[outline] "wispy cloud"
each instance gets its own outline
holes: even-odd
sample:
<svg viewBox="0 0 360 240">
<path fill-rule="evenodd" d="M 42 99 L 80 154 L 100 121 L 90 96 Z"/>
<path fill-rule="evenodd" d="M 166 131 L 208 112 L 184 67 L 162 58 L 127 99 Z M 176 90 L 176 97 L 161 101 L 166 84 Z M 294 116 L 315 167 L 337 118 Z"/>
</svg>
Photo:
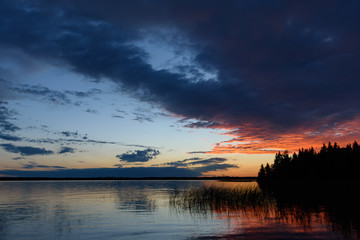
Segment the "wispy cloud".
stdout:
<svg viewBox="0 0 360 240">
<path fill-rule="evenodd" d="M 5 134 L 0 133 L 0 139 L 10 141 L 20 141 L 23 139 L 21 138 L 16 136 Z"/>
<path fill-rule="evenodd" d="M 88 113 L 93 114 L 98 114 L 99 113 L 98 110 L 89 108 L 85 111 Z"/>
<path fill-rule="evenodd" d="M 71 104 L 76 106 L 80 105 L 80 101 L 74 100 L 71 98 L 83 98 L 94 97 L 97 95 L 102 93 L 102 91 L 98 89 L 91 89 L 85 92 L 79 91 L 74 91 L 68 90 L 62 91 L 54 90 L 44 86 L 38 85 L 31 85 L 23 84 L 15 86 L 10 85 L 9 90 L 16 92 L 16 93 L 36 97 L 38 97 L 40 100 L 47 101 L 54 104 L 65 105 Z"/>
<path fill-rule="evenodd" d="M 124 119 L 124 116 L 120 115 L 116 115 L 114 114 L 110 117 L 115 118 Z"/>
<path fill-rule="evenodd" d="M 28 146 L 18 146 L 11 144 L 0 144 L 0 145 L 5 151 L 13 153 L 18 153 L 23 156 L 40 155 L 49 155 L 54 154 L 54 152 L 50 150 L 47 150 L 43 148 L 40 148 Z"/>
<path fill-rule="evenodd" d="M 163 165 L 175 166 L 176 167 L 185 167 L 197 165 L 210 165 L 222 163 L 228 160 L 225 158 L 220 158 L 218 157 L 205 159 L 197 157 L 193 157 L 195 158 L 190 158 L 182 160 L 164 163 Z"/>
<path fill-rule="evenodd" d="M 141 123 L 145 121 L 148 122 L 153 122 L 153 119 L 149 116 L 145 115 L 147 114 L 139 113 L 133 113 L 135 116 L 136 117 L 132 119 Z"/>
<path fill-rule="evenodd" d="M 76 138 L 80 137 L 80 135 L 78 131 L 62 131 L 58 133 L 66 137 L 71 137 Z"/>
<path fill-rule="evenodd" d="M 209 152 L 210 151 L 189 151 L 191 152 L 187 152 L 187 154 L 205 154 Z"/>
<path fill-rule="evenodd" d="M 160 165 L 163 165 L 177 167 L 183 167 L 192 169 L 194 171 L 198 172 L 202 174 L 211 171 L 221 170 L 225 170 L 231 168 L 239 168 L 239 166 L 234 164 L 226 164 L 227 159 L 225 158 L 221 158 L 217 157 L 205 159 L 196 157 L 194 158 L 190 158 L 182 160 L 172 162 L 168 162 Z"/>
<path fill-rule="evenodd" d="M 73 153 L 75 152 L 75 149 L 70 147 L 62 147 L 58 152 L 58 154 L 62 154 Z"/>
<path fill-rule="evenodd" d="M 115 109 L 116 113 L 117 114 L 112 114 L 112 118 L 117 118 L 121 119 L 125 118 L 126 114 L 127 116 L 128 114 L 126 111 L 118 109 Z"/>
<path fill-rule="evenodd" d="M 39 86 L 25 85 L 20 85 L 22 86 L 17 86 L 12 88 L 12 90 L 18 92 L 16 93 L 31 95 L 37 97 L 38 97 L 42 100 L 48 101 L 54 104 L 65 105 L 69 104 L 73 104 L 73 103 L 67 95 L 63 92 L 52 90 L 46 87 L 38 85 Z"/>
<path fill-rule="evenodd" d="M 25 169 L 42 168 L 49 169 L 47 168 L 56 169 L 66 169 L 66 167 L 60 166 L 56 166 L 44 165 L 40 165 L 35 162 L 31 161 L 27 162 L 29 163 L 23 164 L 22 165 L 23 167 L 21 168 Z"/>
<path fill-rule="evenodd" d="M 195 168 L 194 170 L 199 172 L 202 173 L 211 172 L 209 171 L 226 170 L 232 168 L 239 168 L 239 166 L 238 165 L 230 164 L 211 164 L 213 165 L 200 166 Z"/>
<path fill-rule="evenodd" d="M 15 113 L 14 111 L 9 109 L 7 106 L 8 103 L 0 99 L 0 130 L 3 132 L 14 132 L 18 130 L 20 130 L 20 128 L 10 121 L 13 120 Z"/>
<path fill-rule="evenodd" d="M 33 143 L 44 143 L 53 144 L 64 143 L 85 144 L 105 144 L 122 145 L 121 143 L 112 141 L 99 140 L 91 139 L 86 136 L 84 136 L 80 138 L 44 138 L 32 139 L 24 138 L 23 141 L 25 141 Z"/>
<path fill-rule="evenodd" d="M 139 150 L 129 151 L 125 153 L 117 155 L 115 156 L 122 162 L 128 163 L 141 162 L 147 162 L 152 159 L 157 158 L 155 157 L 161 153 L 158 150 L 149 148 L 144 150 Z"/>
</svg>

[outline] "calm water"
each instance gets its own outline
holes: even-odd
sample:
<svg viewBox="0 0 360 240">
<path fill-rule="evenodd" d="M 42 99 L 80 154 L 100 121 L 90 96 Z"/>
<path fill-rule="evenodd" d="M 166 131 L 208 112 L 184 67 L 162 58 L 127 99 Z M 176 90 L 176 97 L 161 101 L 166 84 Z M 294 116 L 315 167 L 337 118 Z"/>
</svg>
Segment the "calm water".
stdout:
<svg viewBox="0 0 360 240">
<path fill-rule="evenodd" d="M 208 213 L 183 210 L 172 206 L 169 202 L 170 195 L 176 191 L 180 191 L 192 187 L 199 187 L 204 184 L 253 185 L 257 183 L 221 183 L 208 181 L 68 181 L 41 181 L 37 182 L 0 182 L 0 240 L 43 239 L 67 239 L 105 239 L 109 240 L 118 239 L 278 239 L 346 239 L 344 235 L 335 229 L 332 223 L 326 219 L 326 215 L 318 212 L 301 212 L 297 214 L 308 216 L 305 223 L 296 220 L 296 214 L 289 218 L 286 212 L 280 219 L 278 214 L 268 214 L 263 216 L 256 211 L 247 213 L 216 212 Z"/>
</svg>

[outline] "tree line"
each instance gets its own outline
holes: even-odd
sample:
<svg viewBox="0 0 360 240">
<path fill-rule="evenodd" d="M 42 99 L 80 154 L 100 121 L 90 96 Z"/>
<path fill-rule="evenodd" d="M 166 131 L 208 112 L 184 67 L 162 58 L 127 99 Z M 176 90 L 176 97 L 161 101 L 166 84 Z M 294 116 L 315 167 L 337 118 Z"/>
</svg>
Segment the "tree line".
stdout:
<svg viewBox="0 0 360 240">
<path fill-rule="evenodd" d="M 274 163 L 272 164 L 261 165 L 258 175 L 258 181 L 261 185 L 263 183 L 283 181 L 294 179 L 311 181 L 316 180 L 343 179 L 358 180 L 360 179 L 360 146 L 356 141 L 352 144 L 348 144 L 344 147 L 340 147 L 335 141 L 332 145 L 329 141 L 328 145 L 323 144 L 320 151 L 315 151 L 313 147 L 306 149 L 300 148 L 298 152 L 291 155 L 286 151 L 282 153 L 278 152 L 275 156 Z"/>
</svg>

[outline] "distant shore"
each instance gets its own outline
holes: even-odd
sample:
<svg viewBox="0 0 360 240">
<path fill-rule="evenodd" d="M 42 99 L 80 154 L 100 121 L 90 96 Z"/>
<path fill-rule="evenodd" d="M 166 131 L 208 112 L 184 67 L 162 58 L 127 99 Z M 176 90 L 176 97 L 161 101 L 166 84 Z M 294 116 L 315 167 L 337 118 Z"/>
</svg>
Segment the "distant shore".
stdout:
<svg viewBox="0 0 360 240">
<path fill-rule="evenodd" d="M 128 180 L 140 180 L 144 181 L 159 180 L 214 180 L 232 182 L 249 182 L 256 181 L 258 177 L 151 177 L 135 178 L 113 177 L 109 177 L 87 178 L 58 178 L 38 177 L 0 177 L 0 181 L 56 181 L 62 181 L 77 180 L 81 181 L 88 180 L 117 180 L 121 181 Z"/>
</svg>

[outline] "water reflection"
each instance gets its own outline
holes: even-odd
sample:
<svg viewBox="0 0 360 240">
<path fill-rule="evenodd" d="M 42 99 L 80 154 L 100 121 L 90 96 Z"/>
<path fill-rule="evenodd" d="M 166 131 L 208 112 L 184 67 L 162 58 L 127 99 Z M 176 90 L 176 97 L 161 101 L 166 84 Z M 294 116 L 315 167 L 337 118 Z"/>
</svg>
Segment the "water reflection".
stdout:
<svg viewBox="0 0 360 240">
<path fill-rule="evenodd" d="M 171 212 L 168 205 L 169 193 L 178 189 L 185 189 L 191 186 L 199 186 L 203 183 L 199 181 L 97 181 L 58 181 L 49 182 L 0 182 L 0 240 L 17 239 L 107 239 L 187 239 L 193 236 L 223 232 L 220 221 L 198 221 L 190 220 L 186 217 L 178 217 Z"/>
<path fill-rule="evenodd" d="M 203 237 L 199 239 L 295 239 L 358 239 L 360 236 L 359 206 L 358 205 L 359 195 L 354 199 L 356 191 L 351 191 L 351 196 L 342 194 L 338 197 L 324 195 L 322 191 L 316 188 L 312 190 L 297 188 L 293 191 L 288 189 L 287 190 L 273 191 L 275 189 L 261 189 L 255 185 L 251 186 L 222 185 L 216 184 L 189 189 L 180 192 L 174 192 L 170 200 L 170 204 L 180 212 L 185 211 L 194 217 L 198 216 L 222 219 L 228 220 L 233 225 L 234 231 L 221 236 Z M 308 195 L 305 194 L 316 190 L 320 192 L 318 196 L 314 194 Z"/>
<path fill-rule="evenodd" d="M 307 202 L 307 197 L 290 199 L 287 195 L 282 196 L 262 191 L 258 188 L 256 183 L 225 183 L 210 181 L 60 181 L 46 182 L 0 182 L 0 240 L 25 239 L 88 239 L 243 239 L 334 239 L 359 238 L 359 207 L 355 208 L 351 202 L 346 205 L 328 204 L 320 200 Z M 211 195 L 198 191 L 205 188 L 209 189 L 216 186 Z M 241 194 L 235 191 L 240 185 Z"/>
</svg>

